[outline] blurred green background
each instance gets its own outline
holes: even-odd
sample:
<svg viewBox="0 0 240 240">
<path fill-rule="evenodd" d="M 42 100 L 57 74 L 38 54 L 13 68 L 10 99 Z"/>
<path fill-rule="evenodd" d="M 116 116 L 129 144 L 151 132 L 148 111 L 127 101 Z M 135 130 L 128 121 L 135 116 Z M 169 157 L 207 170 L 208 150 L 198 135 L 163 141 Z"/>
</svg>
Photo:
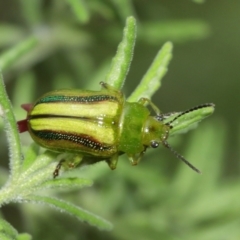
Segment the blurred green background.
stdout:
<svg viewBox="0 0 240 240">
<path fill-rule="evenodd" d="M 126 97 L 132 92 L 144 74 L 163 43 L 170 40 L 174 45 L 173 57 L 161 88 L 153 98 L 153 102 L 164 112 L 181 111 L 205 102 L 212 102 L 216 104 L 216 111 L 213 116 L 200 124 L 198 128 L 187 134 L 171 138 L 170 143 L 190 161 L 204 172 L 201 176 L 190 170 L 164 148 L 149 152 L 137 167 L 132 167 L 123 155 L 116 171 L 110 171 L 104 162 L 78 170 L 82 177 L 94 179 L 95 183 L 93 187 L 71 192 L 58 193 L 61 197 L 87 209 L 111 221 L 115 228 L 110 232 L 101 231 L 77 220 L 48 208 L 25 204 L 19 205 L 8 205 L 3 208 L 2 215 L 20 232 L 28 232 L 33 235 L 33 239 L 127 239 L 208 239 L 225 240 L 240 239 L 240 202 L 239 151 L 239 106 L 240 74 L 238 65 L 240 61 L 240 1 L 206 1 L 202 4 L 188 0 L 176 1 L 158 0 L 98 0 L 80 1 L 36 0 L 32 1 L 20 0 L 0 1 L 0 55 L 33 35 L 38 39 L 38 44 L 16 62 L 3 67 L 3 73 L 7 89 L 18 120 L 25 117 L 25 113 L 20 107 L 21 103 L 31 102 L 47 91 L 59 88 L 78 88 L 99 89 L 98 81 L 103 81 L 122 36 L 122 32 L 127 16 L 132 15 L 137 18 L 138 34 L 133 61 L 124 89 Z M 8 169 L 7 144 L 3 128 L 0 133 L 1 142 L 1 181 L 3 185 Z M 23 144 L 27 147 L 32 141 L 27 133 L 21 135 Z"/>
</svg>

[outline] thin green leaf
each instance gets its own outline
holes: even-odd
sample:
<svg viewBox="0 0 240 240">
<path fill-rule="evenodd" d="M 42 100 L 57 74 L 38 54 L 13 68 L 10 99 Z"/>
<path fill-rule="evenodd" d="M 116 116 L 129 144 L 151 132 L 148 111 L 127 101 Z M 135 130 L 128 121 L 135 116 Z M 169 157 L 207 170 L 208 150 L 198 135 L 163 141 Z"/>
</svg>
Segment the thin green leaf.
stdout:
<svg viewBox="0 0 240 240">
<path fill-rule="evenodd" d="M 8 50 L 0 56 L 0 67 L 3 71 L 4 70 L 8 68 L 16 62 L 20 58 L 27 53 L 37 45 L 37 39 L 34 37 L 30 37 L 9 50 Z"/>
<path fill-rule="evenodd" d="M 235 184 L 228 184 L 220 188 L 215 186 L 208 194 L 195 194 L 195 198 L 193 198 L 191 202 L 188 203 L 188 206 L 184 207 L 183 209 L 187 217 L 191 218 L 192 222 L 196 224 L 202 219 L 207 219 L 205 220 L 216 218 L 221 218 L 226 216 L 226 202 L 231 203 L 227 208 L 227 212 L 229 216 L 234 216 L 235 214 L 239 216 L 239 214 L 236 214 L 236 209 L 240 208 L 239 196 L 240 192 L 239 189 L 239 185 Z M 207 208 L 205 206 L 210 204 L 211 207 Z M 192 211 L 194 211 L 194 215 L 192 215 Z"/>
<path fill-rule="evenodd" d="M 12 237 L 0 232 L 0 239 L 3 240 L 13 240 L 14 238 L 12 238 Z M 15 239 L 16 239 L 17 238 L 15 238 Z"/>
<path fill-rule="evenodd" d="M 27 160 L 27 162 L 25 166 L 30 166 L 26 169 L 24 169 L 24 170 L 21 177 L 25 177 L 24 178 L 27 176 L 31 177 L 32 173 L 34 175 L 36 175 L 35 171 L 36 172 L 49 166 L 54 161 L 56 161 L 56 159 L 59 154 L 59 153 L 54 152 L 50 151 L 46 151 L 42 154 L 37 156 L 39 157 L 36 158 Z M 34 154 L 32 151 L 32 156 L 34 156 Z M 33 164 L 30 164 L 31 163 Z"/>
<path fill-rule="evenodd" d="M 17 238 L 17 240 L 31 240 L 32 238 L 32 236 L 26 233 L 21 233 L 23 234 L 19 234 Z"/>
<path fill-rule="evenodd" d="M 240 235 L 240 227 L 239 229 L 240 221 L 238 216 L 234 219 L 230 219 L 230 221 L 227 217 L 223 217 L 220 222 L 220 219 L 214 219 L 209 221 L 213 224 L 211 224 L 211 227 L 203 228 L 194 228 L 193 234 L 192 237 L 189 237 L 185 240 L 192 240 L 194 236 L 194 240 L 201 240 L 205 239 L 218 240 L 222 239 L 233 240 L 238 240 Z"/>
<path fill-rule="evenodd" d="M 119 45 L 115 57 L 113 58 L 111 66 L 109 71 L 106 77 L 105 81 L 109 84 L 117 89 L 121 89 L 124 84 L 125 79 L 129 70 L 132 59 L 136 36 L 136 21 L 134 17 L 128 17 L 126 23 L 126 27 L 124 28 L 122 41 Z"/>
<path fill-rule="evenodd" d="M 149 44 L 155 45 L 159 45 L 159 42 L 167 41 L 170 40 L 176 42 L 185 42 L 190 40 L 201 39 L 208 37 L 210 33 L 210 29 L 209 24 L 201 20 L 188 19 L 190 20 L 183 20 L 161 21 L 156 21 L 144 22 L 139 29 L 138 33 L 140 38 L 145 41 Z"/>
<path fill-rule="evenodd" d="M 1 21 L 0 28 L 0 47 L 7 46 L 14 44 L 20 40 L 24 37 L 24 31 L 20 25 L 15 25 L 17 24 L 11 25 L 10 26 L 9 22 L 7 23 L 3 23 L 3 21 Z"/>
<path fill-rule="evenodd" d="M 25 155 L 22 167 L 22 171 L 24 171 L 30 167 L 36 159 L 39 153 L 39 149 L 40 149 L 39 145 L 37 145 L 37 144 L 33 142 L 28 149 Z"/>
<path fill-rule="evenodd" d="M 185 191 L 190 195 L 198 195 L 196 194 L 209 196 L 213 189 L 216 189 L 222 169 L 222 164 L 224 148 L 226 140 L 226 126 L 220 121 L 214 121 L 214 125 L 207 121 L 201 128 L 194 132 L 188 144 L 188 150 L 186 154 L 187 159 L 199 167 L 204 173 L 200 176 L 194 176 L 197 174 L 189 174 L 188 169 L 183 166 L 180 168 L 174 178 L 176 185 L 177 183 L 176 190 L 177 188 L 176 194 L 183 195 L 181 193 Z M 218 141 L 216 141 L 216 135 L 218 135 Z M 179 187 L 183 185 L 185 187 Z M 190 190 L 190 185 L 192 187 Z"/>
<path fill-rule="evenodd" d="M 137 101 L 142 97 L 151 98 L 154 93 L 159 89 L 161 85 L 161 81 L 167 71 L 168 65 L 172 57 L 172 50 L 173 46 L 171 42 L 166 42 L 158 53 L 150 67 L 138 86 L 128 99 L 128 101 L 132 102 L 136 102 Z"/>
<path fill-rule="evenodd" d="M 17 230 L 11 226 L 8 222 L 3 219 L 0 219 L 0 238 L 1 240 L 4 239 L 16 239 L 16 238 L 18 234 Z"/>
<path fill-rule="evenodd" d="M 201 4 L 205 2 L 205 0 L 192 0 L 193 2 Z"/>
<path fill-rule="evenodd" d="M 22 118 L 26 118 L 27 114 L 20 106 L 21 104 L 26 103 L 31 103 L 34 98 L 36 97 L 35 90 L 37 82 L 36 76 L 35 75 L 33 71 L 27 71 L 22 74 L 19 74 L 16 81 L 15 80 L 12 96 L 13 94 L 12 100 L 12 104 L 14 107 L 14 112 L 17 117 L 19 116 Z"/>
<path fill-rule="evenodd" d="M 238 137 L 237 142 L 239 143 L 237 143 L 239 147 L 240 145 L 240 123 L 238 126 L 238 133 L 237 131 Z M 240 159 L 240 149 L 238 146 L 237 153 L 237 159 Z M 240 161 L 238 161 L 238 172 L 240 168 Z"/>
<path fill-rule="evenodd" d="M 86 6 L 86 4 L 84 0 L 66 0 L 71 7 L 73 12 L 78 20 L 79 22 L 83 23 L 87 23 L 89 20 L 89 12 Z"/>
<path fill-rule="evenodd" d="M 87 186 L 91 186 L 93 183 L 93 181 L 92 180 L 76 178 L 56 178 L 58 179 L 54 179 L 44 182 L 41 186 L 41 188 L 55 188 L 53 189 L 59 188 L 63 188 L 61 189 L 67 188 L 65 189 L 79 188 Z"/>
<path fill-rule="evenodd" d="M 211 115 L 214 111 L 214 104 L 211 104 L 211 105 L 204 107 L 198 108 L 194 108 L 181 113 L 175 116 L 175 114 L 165 120 L 164 119 L 164 123 L 169 123 L 172 127 L 170 131 L 170 134 L 171 136 L 177 133 L 177 134 L 182 133 L 186 131 L 193 126 L 197 126 L 193 124 L 195 124 L 199 122 L 205 118 Z"/>
<path fill-rule="evenodd" d="M 48 197 L 33 195 L 32 195 L 27 198 L 27 200 L 33 201 L 37 203 L 40 203 L 48 205 L 53 207 L 56 208 L 62 212 L 65 212 L 71 215 L 77 216 L 76 217 L 80 220 L 86 222 L 87 222 L 91 225 L 98 227 L 100 229 L 107 230 L 111 230 L 112 228 L 112 224 L 98 216 L 70 203 L 52 197 Z"/>
<path fill-rule="evenodd" d="M 214 127 L 215 125 L 218 128 L 213 128 L 213 124 L 208 123 L 203 125 L 198 131 L 193 132 L 192 137 L 189 142 L 188 151 L 185 156 L 190 162 L 198 167 L 203 171 L 203 175 L 198 175 L 194 172 L 189 169 L 181 163 L 181 168 L 179 168 L 173 179 L 172 191 L 175 197 L 178 196 L 179 200 L 180 201 L 184 202 L 187 197 L 192 195 L 196 196 L 197 194 L 201 195 L 206 194 L 210 192 L 216 188 L 217 181 L 219 177 L 221 170 L 221 163 L 224 143 L 224 139 L 226 132 L 224 125 L 220 122 L 215 121 Z M 216 129 L 222 129 L 218 131 L 219 137 L 219 141 L 216 142 Z"/>
<path fill-rule="evenodd" d="M 27 24 L 32 27 L 36 26 L 36 25 L 41 23 L 42 16 L 42 12 L 44 8 L 40 5 L 42 5 L 42 1 L 40 0 L 28 1 L 24 0 L 20 0 L 21 12 L 23 13 L 20 15 L 24 17 Z"/>
<path fill-rule="evenodd" d="M 2 108 L 2 112 L 1 115 L 2 116 L 4 120 L 7 138 L 9 146 L 10 166 L 11 176 L 11 180 L 14 181 L 18 178 L 18 176 L 21 164 L 22 152 L 19 135 L 17 127 L 15 118 L 10 101 L 8 98 L 3 81 L 3 78 L 0 71 L 0 103 Z"/>
<path fill-rule="evenodd" d="M 213 119 L 213 121 L 207 121 L 200 125 L 198 130 L 194 133 L 190 140 L 189 145 L 187 156 L 192 159 L 194 159 L 194 163 L 200 166 L 203 172 L 203 179 L 198 179 L 199 184 L 195 187 L 196 191 L 202 192 L 200 194 L 207 194 L 213 190 L 219 184 L 219 180 L 222 174 L 223 168 L 224 152 L 226 151 L 225 147 L 227 142 L 227 129 L 228 127 L 224 121 Z M 205 187 L 203 189 L 201 185 Z"/>
</svg>

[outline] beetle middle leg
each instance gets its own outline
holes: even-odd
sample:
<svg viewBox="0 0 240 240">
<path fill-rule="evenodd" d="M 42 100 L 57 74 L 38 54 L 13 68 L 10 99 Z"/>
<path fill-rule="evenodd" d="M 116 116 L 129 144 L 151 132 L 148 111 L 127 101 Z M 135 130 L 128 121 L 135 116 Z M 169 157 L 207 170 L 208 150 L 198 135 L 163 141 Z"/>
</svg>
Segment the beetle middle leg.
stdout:
<svg viewBox="0 0 240 240">
<path fill-rule="evenodd" d="M 139 153 L 141 154 L 137 154 L 133 155 L 127 154 L 128 157 L 130 162 L 132 165 L 133 166 L 138 165 L 138 164 L 142 158 L 146 151 L 147 147 L 145 147 L 145 149 L 141 152 Z"/>
<path fill-rule="evenodd" d="M 59 174 L 60 171 L 63 166 L 64 168 L 65 169 L 72 169 L 74 168 L 82 161 L 83 157 L 82 155 L 74 155 L 70 154 L 69 156 L 60 160 L 55 169 L 53 173 L 53 177 L 56 178 Z"/>
</svg>

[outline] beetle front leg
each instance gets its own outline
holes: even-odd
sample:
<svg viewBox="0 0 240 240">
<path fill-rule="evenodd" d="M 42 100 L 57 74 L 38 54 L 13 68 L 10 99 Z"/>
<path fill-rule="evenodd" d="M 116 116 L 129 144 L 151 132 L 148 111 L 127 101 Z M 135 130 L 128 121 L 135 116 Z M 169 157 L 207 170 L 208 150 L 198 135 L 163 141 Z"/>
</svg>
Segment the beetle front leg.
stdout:
<svg viewBox="0 0 240 240">
<path fill-rule="evenodd" d="M 122 92 L 110 85 L 109 84 L 102 81 L 101 80 L 100 84 L 103 90 L 104 89 L 105 89 L 111 93 L 115 94 L 118 98 L 119 100 L 123 98 L 123 96 Z"/>
<path fill-rule="evenodd" d="M 156 114 L 156 115 L 160 115 L 161 113 L 159 109 L 150 99 L 146 98 L 140 98 L 138 102 L 139 104 L 144 105 L 147 103 L 148 103 Z"/>
<path fill-rule="evenodd" d="M 112 92 L 116 93 L 120 94 L 118 93 L 122 93 L 121 92 L 112 86 L 105 82 L 101 81 L 100 84 L 103 90 L 104 89 L 105 89 Z"/>
</svg>

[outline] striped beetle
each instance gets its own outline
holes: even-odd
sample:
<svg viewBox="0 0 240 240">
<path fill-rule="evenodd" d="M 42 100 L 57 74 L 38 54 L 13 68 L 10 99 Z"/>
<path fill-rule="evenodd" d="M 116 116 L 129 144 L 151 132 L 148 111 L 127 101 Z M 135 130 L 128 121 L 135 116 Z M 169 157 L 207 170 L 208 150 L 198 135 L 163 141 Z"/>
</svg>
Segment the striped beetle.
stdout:
<svg viewBox="0 0 240 240">
<path fill-rule="evenodd" d="M 171 150 L 175 156 L 185 163 L 196 172 L 201 172 L 179 154 L 169 145 L 167 141 L 170 131 L 181 117 L 198 110 L 202 108 L 210 109 L 202 118 L 206 117 L 212 113 L 214 108 L 214 104 L 204 104 L 186 111 L 178 113 L 162 114 L 158 108 L 147 98 L 142 98 L 137 102 L 129 102 L 125 100 L 122 92 L 117 90 L 105 83 L 101 82 L 102 89 L 100 91 L 78 90 L 58 90 L 47 93 L 38 99 L 34 105 L 25 104 L 21 106 L 28 111 L 27 119 L 18 122 L 19 131 L 23 132 L 28 130 L 33 140 L 41 146 L 52 151 L 73 153 L 74 157 L 60 161 L 53 174 L 56 178 L 62 165 L 66 167 L 74 167 L 80 164 L 85 163 L 89 164 L 104 160 L 106 161 L 111 169 L 115 169 L 117 165 L 119 155 L 126 154 L 132 165 L 137 165 L 148 148 L 156 148 L 161 144 Z M 145 106 L 147 103 L 155 113 L 154 117 L 151 115 L 149 109 Z M 173 116 L 171 120 L 165 121 Z"/>
</svg>

